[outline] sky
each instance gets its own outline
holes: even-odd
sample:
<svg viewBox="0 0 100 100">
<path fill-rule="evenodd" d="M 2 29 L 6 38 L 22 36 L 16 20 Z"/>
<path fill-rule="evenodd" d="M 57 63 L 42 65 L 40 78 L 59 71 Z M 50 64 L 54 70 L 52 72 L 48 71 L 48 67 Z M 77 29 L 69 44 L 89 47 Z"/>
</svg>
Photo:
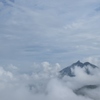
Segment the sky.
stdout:
<svg viewBox="0 0 100 100">
<path fill-rule="evenodd" d="M 100 47 L 100 30 L 99 26 L 100 22 L 100 1 L 98 0 L 0 0 L 0 65 L 4 65 L 3 66 L 11 64 L 18 66 L 30 66 L 35 63 L 49 62 L 52 64 L 58 63 L 64 67 L 78 60 L 85 61 L 93 61 L 96 59 L 100 60 L 100 53 L 99 55 Z"/>
<path fill-rule="evenodd" d="M 99 26 L 100 20 L 100 0 L 0 0 L 0 99 L 3 100 L 67 100 L 100 100 L 100 53 L 99 55 L 100 49 L 100 30 Z M 90 66 L 86 66 L 82 68 L 75 66 L 75 68 L 70 70 L 75 74 L 75 77 L 64 76 L 62 79 L 59 79 L 59 72 L 62 68 L 66 67 L 77 61 L 78 60 L 83 62 L 88 61 L 98 66 L 99 67 L 94 69 Z M 98 87 L 94 89 L 90 89 L 83 87 L 89 85 L 95 85 Z M 86 74 L 85 67 L 90 69 L 91 74 Z M 79 90 L 80 94 L 74 93 Z"/>
</svg>

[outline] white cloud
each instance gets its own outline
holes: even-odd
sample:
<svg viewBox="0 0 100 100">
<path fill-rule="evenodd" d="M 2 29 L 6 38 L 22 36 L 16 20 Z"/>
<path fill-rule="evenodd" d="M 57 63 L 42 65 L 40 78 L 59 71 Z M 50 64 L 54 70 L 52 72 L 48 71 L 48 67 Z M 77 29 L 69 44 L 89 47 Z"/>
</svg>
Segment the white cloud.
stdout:
<svg viewBox="0 0 100 100">
<path fill-rule="evenodd" d="M 86 95 L 82 96 L 83 95 L 77 95 L 74 91 L 86 85 L 94 85 L 92 84 L 100 85 L 99 77 L 100 77 L 99 71 L 96 71 L 92 76 L 90 75 L 86 75 L 83 70 L 83 69 L 78 67 L 75 69 L 76 77 L 63 77 L 66 79 L 59 79 L 54 75 L 55 76 L 51 78 L 49 74 L 49 77 L 48 74 L 49 73 L 44 73 L 43 69 L 39 72 L 37 74 L 36 70 L 33 75 L 32 73 L 31 75 L 26 73 L 20 74 L 20 73 L 16 75 L 17 74 L 12 74 L 12 72 L 4 69 L 5 68 L 0 67 L 0 96 L 2 100 L 12 99 L 19 100 L 23 100 L 21 99 L 28 100 L 34 100 L 32 99 L 39 100 L 56 100 L 54 99 L 61 100 L 74 100 L 72 99 L 79 100 L 94 100 L 94 99 L 98 100 L 100 99 L 99 92 L 100 91 L 99 87 L 95 89 L 91 90 L 87 88 L 84 88 L 80 91 L 82 92 Z M 48 66 L 48 65 L 51 66 L 51 64 L 47 62 L 44 62 L 45 66 L 49 67 Z M 46 75 L 48 76 L 46 79 L 45 76 Z M 59 64 L 55 64 L 58 66 L 59 66 Z M 55 67 L 55 65 L 53 66 L 52 64 L 52 67 Z M 52 69 L 51 72 L 50 74 L 52 73 Z"/>
<path fill-rule="evenodd" d="M 74 78 L 66 77 L 62 81 L 57 79 L 56 78 L 61 67 L 67 66 L 69 63 L 80 59 L 82 60 L 89 61 L 94 64 L 99 65 L 100 64 L 99 59 L 100 43 L 99 45 L 100 39 L 100 33 L 99 35 L 100 29 L 99 24 L 100 14 L 95 9 L 99 7 L 100 0 L 86 0 L 82 1 L 76 0 L 77 1 L 71 0 L 72 1 L 64 0 L 63 1 L 57 0 L 47 0 L 49 1 L 43 0 L 15 0 L 15 2 L 8 2 L 11 6 L 4 5 L 0 1 L 0 65 L 12 64 L 8 68 L 0 67 L 0 98 L 3 100 L 13 99 L 16 100 L 55 100 L 55 99 L 62 100 L 74 100 L 72 99 L 79 100 L 90 100 L 94 99 L 100 100 L 100 96 L 99 95 L 100 89 L 89 90 L 85 90 L 82 92 L 86 92 L 87 97 L 83 96 L 79 96 L 74 93 L 73 90 L 80 88 L 80 87 L 91 83 L 94 84 L 100 84 L 99 79 L 100 74 L 97 70 L 93 71 L 93 76 L 86 75 L 82 69 L 77 68 L 75 71 L 77 77 Z M 48 61 L 52 63 L 50 63 L 43 61 Z M 32 65 L 33 62 L 37 62 Z M 37 64 L 38 61 L 41 64 Z M 31 92 L 28 86 L 30 86 Z M 18 67 L 15 66 L 18 65 Z"/>
</svg>

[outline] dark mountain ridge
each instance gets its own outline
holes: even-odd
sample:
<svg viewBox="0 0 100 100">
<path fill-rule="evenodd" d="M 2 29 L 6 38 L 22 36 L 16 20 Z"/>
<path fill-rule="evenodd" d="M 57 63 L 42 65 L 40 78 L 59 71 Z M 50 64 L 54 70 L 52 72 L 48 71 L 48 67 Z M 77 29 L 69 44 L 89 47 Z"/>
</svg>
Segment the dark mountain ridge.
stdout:
<svg viewBox="0 0 100 100">
<path fill-rule="evenodd" d="M 69 77 L 74 77 L 75 76 L 73 72 L 72 73 L 71 69 L 75 69 L 77 67 L 83 68 L 84 67 L 85 68 L 85 72 L 88 74 L 90 74 L 90 72 L 88 68 L 89 65 L 91 68 L 99 68 L 97 66 L 88 62 L 83 63 L 79 61 L 75 62 L 77 63 L 74 63 L 71 65 L 61 70 L 60 73 L 61 77 L 65 76 L 66 75 L 71 76 Z"/>
<path fill-rule="evenodd" d="M 75 77 L 75 75 L 72 70 L 73 68 L 73 70 L 77 67 L 84 68 L 86 73 L 87 74 L 91 75 L 91 72 L 89 68 L 96 69 L 94 68 L 99 68 L 97 66 L 88 62 L 85 62 L 83 63 L 79 61 L 75 62 L 77 63 L 74 63 L 71 65 L 65 68 L 60 71 L 60 78 L 62 78 L 66 75 L 71 77 Z M 88 98 L 87 92 L 86 94 L 86 90 L 93 90 L 99 87 L 100 87 L 99 85 L 95 84 L 94 85 L 90 83 L 90 84 L 85 85 L 73 91 L 75 94 L 80 95 L 84 95 L 82 96 L 86 95 Z"/>
</svg>

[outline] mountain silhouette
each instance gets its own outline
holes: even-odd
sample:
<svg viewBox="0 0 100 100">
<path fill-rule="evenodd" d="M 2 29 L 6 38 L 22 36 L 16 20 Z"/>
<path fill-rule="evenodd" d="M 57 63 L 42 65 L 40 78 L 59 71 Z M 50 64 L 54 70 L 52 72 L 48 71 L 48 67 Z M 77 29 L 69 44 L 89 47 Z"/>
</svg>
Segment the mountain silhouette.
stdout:
<svg viewBox="0 0 100 100">
<path fill-rule="evenodd" d="M 83 68 L 84 67 L 85 68 L 85 72 L 88 74 L 90 74 L 90 70 L 89 70 L 88 66 L 92 68 L 99 68 L 97 66 L 88 62 L 83 63 L 79 61 L 75 62 L 77 63 L 74 63 L 71 65 L 61 70 L 60 73 L 61 77 L 65 76 L 66 75 L 71 76 L 69 77 L 74 77 L 75 76 L 71 69 L 73 69 L 73 70 L 77 67 Z"/>
</svg>

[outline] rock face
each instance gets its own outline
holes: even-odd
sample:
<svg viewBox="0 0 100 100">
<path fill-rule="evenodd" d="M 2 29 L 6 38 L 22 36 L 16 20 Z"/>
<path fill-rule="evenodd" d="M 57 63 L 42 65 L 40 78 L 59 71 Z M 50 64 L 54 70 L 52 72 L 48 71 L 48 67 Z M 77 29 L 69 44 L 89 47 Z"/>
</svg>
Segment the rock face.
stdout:
<svg viewBox="0 0 100 100">
<path fill-rule="evenodd" d="M 74 63 L 71 65 L 61 70 L 60 73 L 61 77 L 65 76 L 66 75 L 71 76 L 69 77 L 74 77 L 75 76 L 73 72 L 72 73 L 72 68 L 74 70 L 76 67 L 85 68 L 85 72 L 88 74 L 90 74 L 90 71 L 88 67 L 95 68 L 99 68 L 97 66 L 92 64 L 88 62 L 83 63 L 79 61 L 75 62 L 77 63 Z"/>
</svg>

